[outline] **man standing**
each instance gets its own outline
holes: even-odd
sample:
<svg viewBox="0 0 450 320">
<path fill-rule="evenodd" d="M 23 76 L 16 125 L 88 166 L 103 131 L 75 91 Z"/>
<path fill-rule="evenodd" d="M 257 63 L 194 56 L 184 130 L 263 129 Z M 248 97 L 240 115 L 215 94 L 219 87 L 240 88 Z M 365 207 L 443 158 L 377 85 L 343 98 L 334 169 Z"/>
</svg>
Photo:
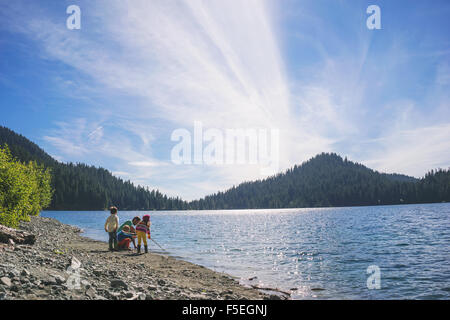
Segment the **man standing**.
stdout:
<svg viewBox="0 0 450 320">
<path fill-rule="evenodd" d="M 109 251 L 113 251 L 118 249 L 117 246 L 117 231 L 119 227 L 118 209 L 116 207 L 112 206 L 111 208 L 110 206 L 110 215 L 107 219 L 105 223 L 105 231 L 108 232 L 109 236 Z"/>
</svg>

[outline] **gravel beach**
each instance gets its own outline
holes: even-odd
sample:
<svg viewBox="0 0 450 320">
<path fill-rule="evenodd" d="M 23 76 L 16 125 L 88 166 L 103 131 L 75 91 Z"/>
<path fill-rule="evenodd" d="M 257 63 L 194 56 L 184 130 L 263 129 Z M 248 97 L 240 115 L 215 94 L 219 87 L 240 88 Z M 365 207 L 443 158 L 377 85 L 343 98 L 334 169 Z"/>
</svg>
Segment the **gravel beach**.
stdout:
<svg viewBox="0 0 450 320">
<path fill-rule="evenodd" d="M 0 300 L 8 299 L 45 300 L 75 299 L 90 300 L 127 300 L 198 299 L 252 300 L 259 299 L 280 299 L 280 296 L 266 294 L 254 289 L 241 286 L 238 281 L 227 275 L 210 270 L 204 267 L 163 255 L 152 253 L 138 255 L 132 251 L 109 252 L 107 243 L 89 239 L 80 235 L 80 229 L 61 223 L 54 219 L 39 217 L 32 217 L 30 222 L 22 223 L 20 229 L 36 234 L 36 243 L 32 245 L 1 245 L 0 250 Z"/>
</svg>

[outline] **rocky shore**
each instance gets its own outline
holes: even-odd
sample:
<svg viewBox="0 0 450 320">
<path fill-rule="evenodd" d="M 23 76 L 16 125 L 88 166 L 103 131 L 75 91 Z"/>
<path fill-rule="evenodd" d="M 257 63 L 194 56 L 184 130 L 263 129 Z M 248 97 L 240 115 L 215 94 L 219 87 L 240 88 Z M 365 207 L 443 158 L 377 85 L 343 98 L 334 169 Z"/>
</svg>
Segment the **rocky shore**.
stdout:
<svg viewBox="0 0 450 320">
<path fill-rule="evenodd" d="M 280 299 L 279 296 L 264 294 L 258 290 L 244 287 L 231 277 L 194 264 L 163 255 L 153 253 L 138 255 L 131 251 L 109 252 L 106 243 L 82 237 L 78 228 L 63 224 L 53 219 L 32 216 L 31 222 L 21 224 L 21 229 L 36 235 L 36 243 L 32 245 L 16 245 L 11 244 L 0 246 L 0 299 L 24 299 L 28 300 L 41 299 L 125 300 L 190 299 L 224 299 L 229 300 L 252 299 Z"/>
</svg>

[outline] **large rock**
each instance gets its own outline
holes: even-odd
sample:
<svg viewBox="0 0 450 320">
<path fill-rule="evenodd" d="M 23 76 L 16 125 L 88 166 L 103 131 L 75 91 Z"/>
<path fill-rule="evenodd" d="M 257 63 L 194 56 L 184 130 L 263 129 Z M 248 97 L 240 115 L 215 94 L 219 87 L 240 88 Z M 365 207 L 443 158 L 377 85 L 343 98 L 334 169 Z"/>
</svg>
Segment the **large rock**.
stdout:
<svg viewBox="0 0 450 320">
<path fill-rule="evenodd" d="M 10 240 L 17 244 L 34 244 L 36 240 L 35 234 L 31 234 L 27 232 L 11 228 L 1 225 L 0 226 L 0 242 L 3 243 L 10 243 Z"/>
<path fill-rule="evenodd" d="M 12 284 L 10 278 L 6 277 L 2 277 L 1 279 L 0 277 L 0 284 L 5 285 L 3 286 L 11 287 Z"/>
<path fill-rule="evenodd" d="M 45 279 L 43 279 L 43 283 L 46 285 L 54 285 L 58 284 L 56 279 L 52 276 L 51 275 L 49 276 Z"/>
<path fill-rule="evenodd" d="M 121 288 L 128 289 L 128 285 L 122 280 L 118 279 L 113 279 L 110 284 L 112 288 Z"/>
<path fill-rule="evenodd" d="M 96 292 L 92 287 L 87 290 L 86 291 L 86 295 L 92 299 L 95 299 L 97 295 L 96 296 Z"/>
</svg>

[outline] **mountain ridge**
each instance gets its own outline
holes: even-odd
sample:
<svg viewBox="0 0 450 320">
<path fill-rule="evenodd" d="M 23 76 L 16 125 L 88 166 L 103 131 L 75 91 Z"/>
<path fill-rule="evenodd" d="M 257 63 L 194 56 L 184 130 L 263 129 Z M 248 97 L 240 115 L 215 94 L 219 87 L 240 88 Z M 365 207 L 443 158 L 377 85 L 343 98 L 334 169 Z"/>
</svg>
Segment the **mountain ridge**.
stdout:
<svg viewBox="0 0 450 320">
<path fill-rule="evenodd" d="M 416 203 L 450 201 L 450 171 L 440 169 L 426 174 L 424 178 L 420 179 L 404 175 L 381 173 L 365 166 L 345 159 L 335 153 L 322 153 L 279 174 L 260 180 L 244 182 L 225 191 L 219 192 L 191 202 L 191 207 L 198 209 L 208 209 L 283 208 L 308 207 L 351 206 Z"/>
<path fill-rule="evenodd" d="M 63 163 L 54 159 L 35 143 L 10 129 L 0 126 L 0 145 L 8 144 L 13 156 L 22 161 L 35 161 L 52 169 L 55 193 L 49 210 L 101 210 L 113 204 L 124 210 L 137 210 L 236 209 L 351 206 L 435 202 L 450 201 L 450 170 L 433 170 L 420 179 L 396 173 L 390 174 L 382 173 L 342 157 L 335 153 L 321 153 L 310 159 L 283 172 L 264 179 L 243 182 L 224 191 L 220 191 L 191 202 L 183 201 L 180 197 L 170 198 L 156 190 L 150 190 L 113 176 L 111 172 L 106 169 L 79 163 Z"/>
<path fill-rule="evenodd" d="M 7 144 L 13 156 L 23 162 L 34 161 L 52 170 L 52 182 L 55 192 L 49 210 L 102 210 L 114 204 L 123 210 L 143 210 L 156 209 L 161 210 L 182 209 L 187 207 L 187 203 L 178 198 L 172 198 L 162 194 L 157 190 L 151 190 L 113 176 L 111 172 L 103 168 L 79 163 L 65 163 L 57 161 L 36 144 L 25 137 L 8 128 L 0 126 L 0 146 Z"/>
</svg>

